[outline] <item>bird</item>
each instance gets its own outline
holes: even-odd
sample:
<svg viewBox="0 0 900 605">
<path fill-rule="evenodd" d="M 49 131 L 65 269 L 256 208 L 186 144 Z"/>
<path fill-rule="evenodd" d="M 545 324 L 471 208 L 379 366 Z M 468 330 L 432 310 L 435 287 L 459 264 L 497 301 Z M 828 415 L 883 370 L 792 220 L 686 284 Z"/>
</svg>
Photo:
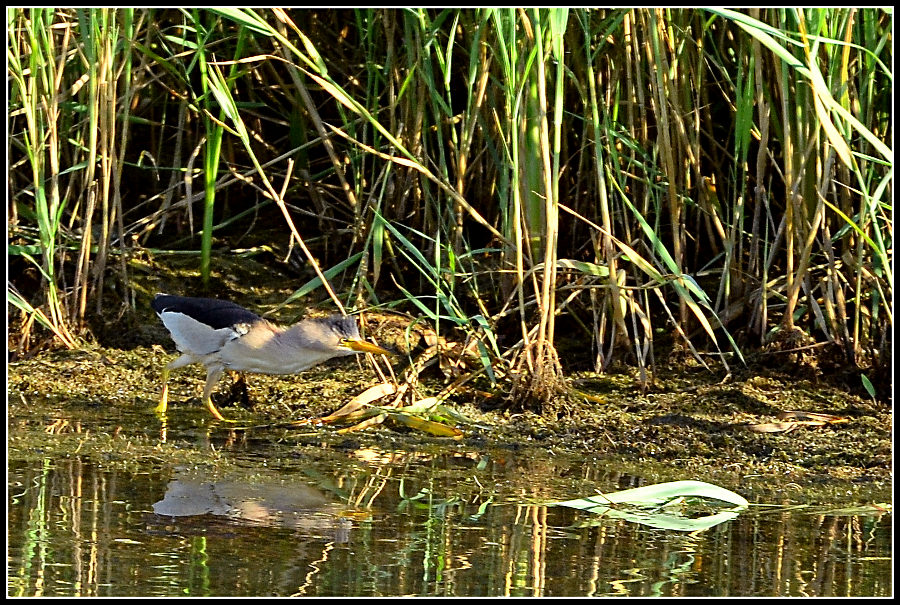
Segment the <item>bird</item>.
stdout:
<svg viewBox="0 0 900 605">
<path fill-rule="evenodd" d="M 390 355 L 388 350 L 361 339 L 355 318 L 336 314 L 322 318 L 308 318 L 288 327 L 281 327 L 230 301 L 210 298 L 189 297 L 158 293 L 150 304 L 168 331 L 181 355 L 166 365 L 162 373 L 162 389 L 156 413 L 164 416 L 168 406 L 168 380 L 170 371 L 195 363 L 205 366 L 207 373 L 202 401 L 216 420 L 227 421 L 211 401 L 211 394 L 225 370 L 269 374 L 295 374 L 332 358 L 362 353 Z"/>
</svg>

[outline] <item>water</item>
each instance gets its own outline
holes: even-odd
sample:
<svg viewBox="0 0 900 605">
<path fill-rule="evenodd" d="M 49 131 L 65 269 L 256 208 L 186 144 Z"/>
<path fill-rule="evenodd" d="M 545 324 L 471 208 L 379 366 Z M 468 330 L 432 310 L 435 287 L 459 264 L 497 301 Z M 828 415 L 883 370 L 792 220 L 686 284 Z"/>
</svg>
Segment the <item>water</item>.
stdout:
<svg viewBox="0 0 900 605">
<path fill-rule="evenodd" d="M 403 441 L 386 429 L 360 437 L 251 431 L 199 433 L 169 429 L 168 441 L 182 447 L 215 449 L 218 463 L 179 464 L 143 453 L 129 464 L 107 463 L 99 455 L 33 456 L 8 462 L 8 595 L 13 596 L 608 596 L 891 596 L 891 515 L 867 509 L 830 511 L 805 507 L 750 508 L 734 520 L 697 534 L 662 530 L 618 519 L 605 519 L 547 503 L 642 485 L 644 479 L 619 472 L 616 463 L 525 447 L 499 449 L 438 440 Z"/>
</svg>

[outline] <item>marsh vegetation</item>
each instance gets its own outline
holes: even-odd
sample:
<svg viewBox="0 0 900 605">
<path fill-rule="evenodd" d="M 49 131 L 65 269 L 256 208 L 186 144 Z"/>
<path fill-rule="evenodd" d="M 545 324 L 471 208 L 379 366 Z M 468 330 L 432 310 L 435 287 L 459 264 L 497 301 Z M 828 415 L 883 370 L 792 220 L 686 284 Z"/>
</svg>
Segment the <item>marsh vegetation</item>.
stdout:
<svg viewBox="0 0 900 605">
<path fill-rule="evenodd" d="M 361 9 L 347 10 L 207 9 L 34 9 L 9 10 L 8 233 L 10 349 L 17 358 L 50 346 L 72 348 L 109 333 L 139 334 L 153 290 L 162 285 L 181 294 L 231 294 L 240 303 L 256 303 L 253 278 L 232 281 L 222 267 L 251 257 L 274 276 L 282 299 L 357 310 L 397 311 L 434 332 L 437 354 L 459 361 L 452 385 L 468 382 L 503 396 L 511 407 L 540 410 L 567 389 L 567 374 L 584 369 L 604 373 L 620 363 L 632 368 L 638 386 L 652 388 L 661 360 L 681 358 L 726 374 L 763 353 L 781 365 L 785 355 L 808 356 L 847 375 L 852 389 L 889 398 L 892 335 L 892 12 L 880 9 Z M 165 278 L 167 260 L 186 256 L 195 270 L 185 279 Z"/>
</svg>

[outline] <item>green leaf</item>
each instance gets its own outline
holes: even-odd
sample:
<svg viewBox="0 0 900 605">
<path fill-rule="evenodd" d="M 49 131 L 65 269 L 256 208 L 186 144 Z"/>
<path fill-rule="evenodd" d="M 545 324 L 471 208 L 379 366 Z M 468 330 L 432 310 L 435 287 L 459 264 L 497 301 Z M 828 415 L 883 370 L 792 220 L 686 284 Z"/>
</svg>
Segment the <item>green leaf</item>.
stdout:
<svg viewBox="0 0 900 605">
<path fill-rule="evenodd" d="M 861 374 L 860 378 L 861 378 L 862 383 L 867 392 L 873 399 L 877 398 L 876 390 L 875 390 L 874 386 L 865 374 Z"/>
<path fill-rule="evenodd" d="M 661 505 L 678 497 L 699 497 L 719 500 L 742 507 L 749 506 L 748 501 L 740 495 L 721 487 L 704 482 L 691 480 L 684 480 L 650 485 L 581 499 L 559 502 L 555 504 L 586 510 L 598 505 L 627 504 L 646 506 L 654 506 Z"/>
<path fill-rule="evenodd" d="M 285 305 L 304 296 L 313 291 L 322 285 L 321 279 L 317 276 L 304 284 L 290 295 L 283 303 Z M 363 253 L 361 252 L 355 254 L 334 266 L 323 272 L 323 274 L 328 280 L 343 271 L 348 267 L 358 262 Z"/>
<path fill-rule="evenodd" d="M 556 505 L 579 509 L 608 518 L 617 518 L 658 528 L 679 531 L 700 531 L 736 518 L 741 511 L 749 505 L 748 501 L 741 496 L 729 490 L 705 482 L 686 480 L 653 485 L 585 498 L 554 503 Z M 722 501 L 733 505 L 737 508 L 695 518 L 691 518 L 663 509 L 666 505 L 683 498 L 702 498 Z"/>
</svg>

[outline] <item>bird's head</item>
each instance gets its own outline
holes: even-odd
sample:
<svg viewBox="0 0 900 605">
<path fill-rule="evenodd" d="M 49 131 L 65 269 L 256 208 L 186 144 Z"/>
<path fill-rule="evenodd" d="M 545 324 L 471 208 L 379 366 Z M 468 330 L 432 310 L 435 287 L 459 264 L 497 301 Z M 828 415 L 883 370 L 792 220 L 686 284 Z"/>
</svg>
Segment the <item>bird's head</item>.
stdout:
<svg viewBox="0 0 900 605">
<path fill-rule="evenodd" d="M 347 355 L 359 353 L 390 354 L 387 350 L 364 340 L 360 337 L 358 325 L 355 318 L 349 316 L 334 315 L 324 318 L 308 318 L 296 325 L 302 329 L 306 347 L 332 351 L 335 355 Z"/>
</svg>

